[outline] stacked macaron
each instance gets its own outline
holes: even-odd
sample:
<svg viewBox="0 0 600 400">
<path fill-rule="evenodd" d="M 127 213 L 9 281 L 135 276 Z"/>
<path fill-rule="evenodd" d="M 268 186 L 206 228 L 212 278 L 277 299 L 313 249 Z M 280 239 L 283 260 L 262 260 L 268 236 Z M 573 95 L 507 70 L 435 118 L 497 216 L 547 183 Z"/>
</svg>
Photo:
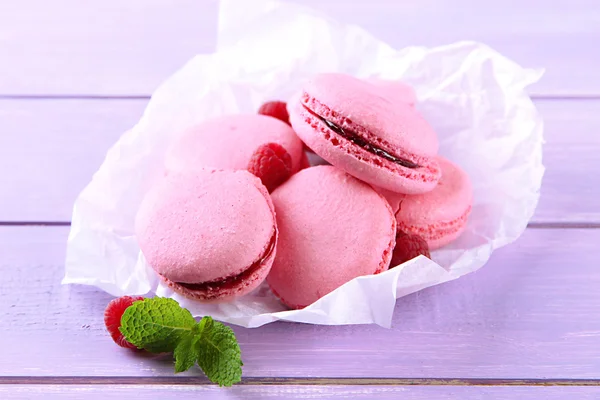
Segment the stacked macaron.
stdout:
<svg viewBox="0 0 600 400">
<path fill-rule="evenodd" d="M 393 266 L 450 243 L 464 231 L 472 203 L 472 189 L 468 176 L 455 164 L 439 156 L 437 134 L 416 109 L 416 97 L 412 88 L 402 83 L 377 80 L 361 80 L 344 74 L 319 74 L 306 83 L 290 102 L 267 102 L 256 114 L 228 115 L 206 121 L 183 132 L 166 153 L 164 175 L 145 196 L 136 217 L 136 236 L 143 255 L 165 284 L 183 296 L 205 302 L 227 301 L 250 292 L 266 280 L 274 294 L 290 308 L 303 308 L 356 277 L 383 272 Z M 331 165 L 309 167 L 304 148 L 315 153 Z"/>
<path fill-rule="evenodd" d="M 364 81 L 344 74 L 321 74 L 311 79 L 288 106 L 292 126 L 298 135 L 313 151 L 333 165 L 368 183 L 386 197 L 397 218 L 398 230 L 407 234 L 418 235 L 427 242 L 429 249 L 436 249 L 453 241 L 464 231 L 472 202 L 472 188 L 468 175 L 456 165 L 438 154 L 438 138 L 431 126 L 415 108 L 416 97 L 409 87 L 401 83 L 376 80 Z"/>
</svg>

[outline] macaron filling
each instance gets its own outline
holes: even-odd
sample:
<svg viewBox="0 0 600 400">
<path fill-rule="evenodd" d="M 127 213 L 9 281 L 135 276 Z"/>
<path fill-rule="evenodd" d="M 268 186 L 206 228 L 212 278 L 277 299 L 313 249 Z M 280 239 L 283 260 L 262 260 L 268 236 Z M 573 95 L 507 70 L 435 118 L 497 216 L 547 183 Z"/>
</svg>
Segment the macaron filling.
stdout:
<svg viewBox="0 0 600 400">
<path fill-rule="evenodd" d="M 201 293 L 205 299 L 211 299 L 211 292 L 216 294 L 223 290 L 233 289 L 247 281 L 263 267 L 268 259 L 272 257 L 276 244 L 276 232 L 275 230 L 268 245 L 261 256 L 249 267 L 238 274 L 227 277 L 205 282 L 194 283 L 178 282 L 172 282 L 162 274 L 162 278 L 186 289 L 194 292 Z"/>
<path fill-rule="evenodd" d="M 356 124 L 348 118 L 341 115 L 320 102 L 305 92 L 303 91 L 300 102 L 301 106 L 313 117 L 323 123 L 323 125 L 340 137 L 358 146 L 368 152 L 374 155 L 393 163 L 409 169 L 414 169 L 423 167 L 427 160 L 425 159 L 423 164 L 417 161 L 420 157 L 414 154 L 399 155 L 397 151 L 390 150 L 390 145 L 379 138 L 372 134 L 365 128 Z M 323 111 L 321 112 L 314 111 L 318 109 Z"/>
<path fill-rule="evenodd" d="M 344 128 L 337 124 L 319 115 L 304 104 L 301 105 L 312 115 L 321 121 L 331 130 L 340 136 L 359 146 L 369 152 L 375 155 L 402 166 L 408 168 L 412 169 L 420 167 L 419 165 L 407 159 L 395 155 L 391 152 L 375 145 L 369 142 L 354 131 L 348 128 Z"/>
</svg>

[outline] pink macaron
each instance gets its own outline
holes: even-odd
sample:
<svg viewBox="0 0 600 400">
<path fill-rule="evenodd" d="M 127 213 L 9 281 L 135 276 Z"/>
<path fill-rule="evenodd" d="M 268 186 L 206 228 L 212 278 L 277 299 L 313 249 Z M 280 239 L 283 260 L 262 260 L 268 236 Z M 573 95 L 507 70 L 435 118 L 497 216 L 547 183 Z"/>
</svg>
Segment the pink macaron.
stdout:
<svg viewBox="0 0 600 400">
<path fill-rule="evenodd" d="M 289 307 L 297 309 L 307 306 L 349 281 L 359 276 L 376 274 L 388 269 L 395 241 L 396 221 L 386 200 L 367 184 L 332 166 L 317 166 L 300 171 L 273 192 L 272 197 L 276 212 L 279 235 L 276 258 L 267 280 L 273 292 Z"/>
<path fill-rule="evenodd" d="M 380 78 L 371 78 L 366 81 L 376 86 L 379 90 L 379 94 L 387 98 L 394 103 L 407 104 L 413 107 L 416 105 L 417 99 L 416 94 L 413 87 L 404 82 L 400 81 L 379 79 Z"/>
<path fill-rule="evenodd" d="M 386 189 L 375 186 L 372 187 L 385 198 L 388 202 L 395 216 L 400 209 L 401 204 L 405 197 L 410 196 L 405 194 L 392 192 Z"/>
<path fill-rule="evenodd" d="M 136 217 L 135 228 L 137 240 L 145 259 L 169 287 L 186 297 L 204 301 L 222 301 L 246 294 L 258 286 L 266 278 L 274 259 L 278 234 L 273 206 L 269 194 L 258 178 L 246 171 L 199 170 L 189 173 L 170 173 L 157 182 L 144 198 Z"/>
<path fill-rule="evenodd" d="M 442 172 L 442 176 L 435 189 L 427 193 L 419 195 L 408 195 L 400 199 L 399 210 L 396 214 L 398 225 L 398 230 L 411 234 L 415 234 L 424 238 L 430 249 L 433 250 L 446 245 L 459 237 L 466 227 L 467 220 L 472 207 L 473 197 L 473 189 L 468 175 L 459 167 L 445 158 L 439 157 L 439 162 Z M 391 201 L 395 201 L 398 197 L 393 195 Z"/>
<path fill-rule="evenodd" d="M 379 86 L 344 74 L 319 74 L 308 82 L 294 99 L 288 103 L 291 124 L 300 138 L 316 153 L 331 164 L 368 183 L 396 192 L 410 194 L 424 193 L 433 189 L 440 177 L 440 170 L 436 158 L 438 147 L 437 135 L 432 128 L 410 104 L 396 102 L 381 94 Z"/>
<path fill-rule="evenodd" d="M 167 151 L 165 162 L 167 171 L 184 171 L 197 170 L 205 168 L 230 169 L 238 170 L 246 169 L 251 158 L 257 148 L 263 144 L 276 143 L 284 147 L 291 157 L 292 163 L 292 172 L 299 170 L 304 157 L 303 144 L 289 125 L 273 117 L 255 114 L 242 114 L 238 115 L 227 115 L 211 119 L 190 128 L 181 135 Z"/>
</svg>

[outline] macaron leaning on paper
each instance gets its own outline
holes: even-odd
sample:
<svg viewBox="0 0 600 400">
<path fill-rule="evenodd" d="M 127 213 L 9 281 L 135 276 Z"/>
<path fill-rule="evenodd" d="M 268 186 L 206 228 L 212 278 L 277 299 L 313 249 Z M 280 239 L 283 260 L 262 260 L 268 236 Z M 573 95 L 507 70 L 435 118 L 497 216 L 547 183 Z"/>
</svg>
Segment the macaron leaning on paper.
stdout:
<svg viewBox="0 0 600 400">
<path fill-rule="evenodd" d="M 251 158 L 257 148 L 268 143 L 276 143 L 283 147 L 291 157 L 291 172 L 294 173 L 300 169 L 304 159 L 303 144 L 294 131 L 289 125 L 271 116 L 255 114 L 240 114 L 238 115 L 226 115 L 210 119 L 189 128 L 179 136 L 169 148 L 166 155 L 165 164 L 167 171 L 192 171 L 206 168 L 229 169 L 239 170 L 246 169 Z"/>
<path fill-rule="evenodd" d="M 168 286 L 185 297 L 203 301 L 225 301 L 248 293 L 258 286 L 266 277 L 274 260 L 278 235 L 273 205 L 269 194 L 258 178 L 246 171 L 212 170 L 205 169 L 186 173 L 172 172 L 161 178 L 146 195 L 137 213 L 135 227 L 137 241 L 146 260 Z"/>
<path fill-rule="evenodd" d="M 432 190 L 441 176 L 437 161 L 438 141 L 436 133 L 414 107 L 409 104 L 397 101 L 383 94 L 379 86 L 348 75 L 333 73 L 315 75 L 288 104 L 291 124 L 298 135 L 314 152 L 333 165 L 370 184 L 398 193 L 417 194 Z"/>
<path fill-rule="evenodd" d="M 367 184 L 332 166 L 317 166 L 300 171 L 273 192 L 272 197 L 276 212 L 279 235 L 276 258 L 267 280 L 272 290 L 283 303 L 294 309 L 304 308 L 356 277 L 380 273 L 388 269 L 395 243 L 396 221 L 388 202 Z"/>
<path fill-rule="evenodd" d="M 465 230 L 472 206 L 473 200 L 473 188 L 468 175 L 459 166 L 440 156 L 438 160 L 442 171 L 442 177 L 434 189 L 430 192 L 418 195 L 407 195 L 401 198 L 396 215 L 399 232 L 419 236 L 427 242 L 430 250 L 434 250 L 449 244 L 460 236 Z M 391 194 L 391 202 L 398 200 L 399 195 Z"/>
</svg>

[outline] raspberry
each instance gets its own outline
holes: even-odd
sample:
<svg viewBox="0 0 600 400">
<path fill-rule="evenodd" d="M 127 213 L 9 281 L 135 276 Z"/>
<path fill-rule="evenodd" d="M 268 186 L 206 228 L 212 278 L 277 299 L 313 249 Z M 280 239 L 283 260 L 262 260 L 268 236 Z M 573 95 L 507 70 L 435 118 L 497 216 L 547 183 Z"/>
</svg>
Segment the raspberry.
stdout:
<svg viewBox="0 0 600 400">
<path fill-rule="evenodd" d="M 398 231 L 396 237 L 396 246 L 393 251 L 391 265 L 392 268 L 421 255 L 431 258 L 427 243 L 421 236 L 406 233 L 402 231 Z"/>
<path fill-rule="evenodd" d="M 286 103 L 281 101 L 270 101 L 262 104 L 258 111 L 258 115 L 259 114 L 270 116 L 280 120 L 284 122 L 290 126 L 289 118 L 289 114 L 286 107 Z"/>
<path fill-rule="evenodd" d="M 253 154 L 248 165 L 248 171 L 260 178 L 262 182 L 269 192 L 271 192 L 291 176 L 292 162 L 291 157 L 284 147 L 276 143 L 267 143 L 259 147 Z"/>
<path fill-rule="evenodd" d="M 134 345 L 128 342 L 119 330 L 122 316 L 127 308 L 137 301 L 143 300 L 145 298 L 138 296 L 134 297 L 126 296 L 122 296 L 111 301 L 105 310 L 104 319 L 107 330 L 116 344 L 122 347 L 132 349 L 137 349 Z"/>
</svg>

